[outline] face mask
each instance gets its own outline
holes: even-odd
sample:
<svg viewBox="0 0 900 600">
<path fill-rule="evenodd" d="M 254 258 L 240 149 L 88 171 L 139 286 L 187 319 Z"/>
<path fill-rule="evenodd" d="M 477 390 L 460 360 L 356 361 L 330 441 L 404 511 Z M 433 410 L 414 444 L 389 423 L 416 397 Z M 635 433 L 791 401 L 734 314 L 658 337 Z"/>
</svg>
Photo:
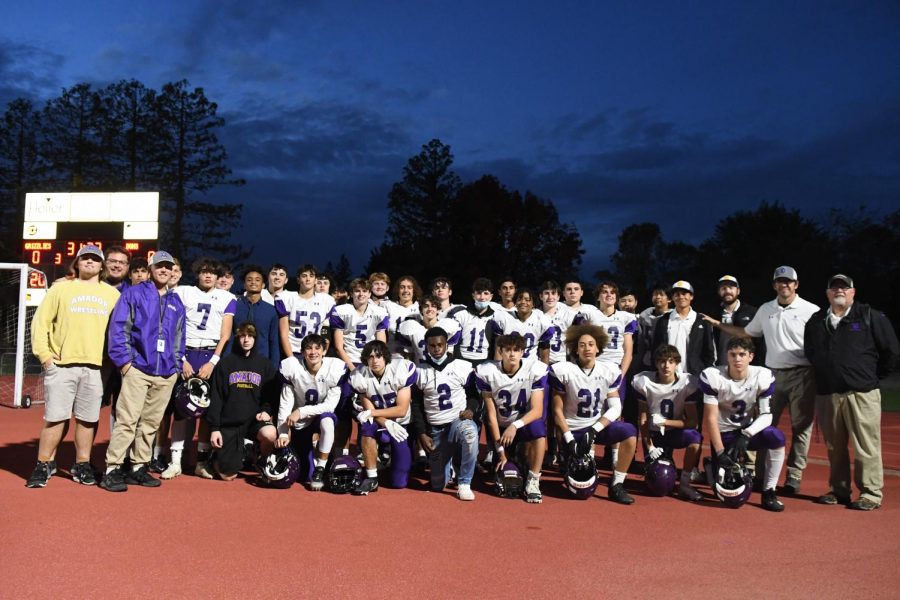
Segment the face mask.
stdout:
<svg viewBox="0 0 900 600">
<path fill-rule="evenodd" d="M 429 356 L 432 362 L 433 362 L 437 365 L 441 365 L 442 364 L 446 361 L 448 357 L 448 353 L 445 352 L 440 359 L 434 357 L 429 354 Z"/>
<path fill-rule="evenodd" d="M 475 308 L 480 311 L 485 309 L 489 307 L 490 302 L 488 301 L 475 301 L 474 304 Z"/>
</svg>

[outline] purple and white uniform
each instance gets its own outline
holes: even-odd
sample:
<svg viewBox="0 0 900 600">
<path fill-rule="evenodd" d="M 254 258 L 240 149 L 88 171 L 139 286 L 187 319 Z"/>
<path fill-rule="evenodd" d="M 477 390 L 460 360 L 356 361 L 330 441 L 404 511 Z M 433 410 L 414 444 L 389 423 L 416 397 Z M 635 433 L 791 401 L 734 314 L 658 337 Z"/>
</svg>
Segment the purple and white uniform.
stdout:
<svg viewBox="0 0 900 600">
<path fill-rule="evenodd" d="M 728 378 L 728 365 L 723 365 L 718 367 L 708 367 L 701 372 L 699 386 L 704 395 L 704 404 L 717 404 L 719 408 L 718 426 L 721 433 L 743 429 L 751 424 L 757 414 L 770 414 L 770 401 L 774 391 L 775 381 L 774 376 L 769 369 L 751 365 L 746 379 L 739 381 Z"/>
<path fill-rule="evenodd" d="M 334 299 L 330 295 L 322 293 L 314 293 L 310 298 L 304 298 L 297 292 L 284 292 L 278 294 L 274 300 L 274 304 L 279 317 L 287 315 L 289 320 L 289 336 L 292 352 L 298 356 L 301 352 L 301 345 L 303 338 L 310 334 L 321 334 L 324 328 L 329 326 L 329 315 L 335 305 Z"/>
<path fill-rule="evenodd" d="M 536 309 L 525 321 L 520 320 L 516 315 L 504 312 L 496 312 L 490 323 L 495 335 L 507 335 L 518 332 L 525 340 L 526 346 L 523 356 L 523 363 L 539 362 L 538 345 L 544 343 L 549 345 L 555 334 L 556 329 L 548 317 Z"/>
<path fill-rule="evenodd" d="M 428 424 L 432 426 L 444 425 L 452 422 L 459 417 L 460 412 L 466 409 L 467 403 L 465 387 L 473 374 L 472 364 L 462 359 L 454 359 L 441 370 L 436 369 L 428 363 L 421 364 L 417 369 L 417 378 L 416 385 L 423 392 L 424 410 Z"/>
<path fill-rule="evenodd" d="M 226 314 L 233 316 L 236 311 L 236 300 L 232 294 L 224 290 L 213 288 L 205 292 L 194 286 L 178 286 L 173 290 L 181 299 L 185 307 L 186 317 L 186 359 L 196 371 L 208 362 L 220 340 L 222 323 Z"/>
<path fill-rule="evenodd" d="M 547 365 L 540 361 L 533 361 L 527 364 L 523 360 L 518 371 L 512 374 L 503 373 L 500 361 L 490 361 L 480 364 L 476 369 L 476 386 L 480 392 L 490 394 L 497 409 L 497 415 L 501 431 L 516 420 L 524 416 L 529 411 L 534 390 L 544 390 L 546 385 L 548 369 Z M 526 439 L 534 439 L 546 436 L 546 428 L 543 418 L 538 418 L 519 431 L 526 431 Z M 546 398 L 543 403 L 546 407 Z"/>
<path fill-rule="evenodd" d="M 482 361 L 492 358 L 489 354 L 491 335 L 490 324 L 494 314 L 493 310 L 488 310 L 486 315 L 479 315 L 467 310 L 458 310 L 451 317 L 459 323 L 460 330 L 459 353 L 462 358 L 473 361 Z"/>
<path fill-rule="evenodd" d="M 557 303 L 553 314 L 545 312 L 544 314 L 550 319 L 556 330 L 550 342 L 550 356 L 549 360 L 551 365 L 558 362 L 563 362 L 567 360 L 565 341 L 566 343 L 565 333 L 569 326 L 573 324 L 579 314 L 563 303 Z"/>
<path fill-rule="evenodd" d="M 350 380 L 351 389 L 361 396 L 366 396 L 377 409 L 389 408 L 395 406 L 398 392 L 405 387 L 409 387 L 415 384 L 417 377 L 416 369 L 412 362 L 405 359 L 398 359 L 386 364 L 385 370 L 380 378 L 376 377 L 367 366 L 362 366 L 351 373 Z M 411 412 L 408 407 L 406 414 L 393 420 L 402 425 L 409 425 Z"/>
<path fill-rule="evenodd" d="M 406 307 L 390 300 L 385 300 L 379 305 L 387 311 L 389 318 L 389 327 L 387 331 L 387 341 L 391 354 L 392 359 L 403 358 L 402 351 L 403 345 L 397 338 L 397 334 L 400 324 L 409 317 L 416 317 L 420 314 L 418 302 L 413 302 L 410 306 Z"/>
<path fill-rule="evenodd" d="M 633 336 L 637 329 L 637 322 L 634 314 L 619 310 L 615 310 L 610 316 L 598 310 L 578 313 L 580 318 L 576 318 L 576 323 L 587 323 L 604 327 L 609 337 L 609 343 L 597 360 L 613 363 L 620 367 L 624 357 L 624 336 Z"/>
<path fill-rule="evenodd" d="M 425 335 L 428 329 L 418 319 L 407 319 L 401 323 L 397 333 L 397 340 L 404 346 L 412 349 L 414 356 L 414 361 L 417 366 L 424 360 L 425 346 Z M 459 324 L 453 318 L 439 318 L 435 326 L 444 329 L 448 336 L 448 353 L 452 353 L 460 338 Z"/>
<path fill-rule="evenodd" d="M 291 356 L 281 362 L 280 373 L 285 381 L 281 395 L 277 421 L 278 435 L 287 435 L 288 427 L 285 422 L 290 413 L 297 409 L 301 411 L 301 420 L 294 425 L 294 430 L 301 430 L 308 427 L 321 417 L 328 416 L 335 420 L 334 413 L 345 390 L 344 385 L 347 369 L 345 363 L 339 359 L 325 356 L 317 373 L 308 372 L 304 360 Z"/>
<path fill-rule="evenodd" d="M 680 429 L 666 428 L 664 434 L 660 434 L 660 427 L 652 422 L 652 416 L 658 415 L 671 420 L 681 420 L 685 418 L 684 409 L 687 402 L 694 402 L 693 396 L 698 392 L 698 378 L 688 373 L 678 373 L 674 382 L 670 384 L 658 383 L 656 371 L 643 371 L 634 377 L 632 385 L 639 402 L 647 402 L 648 425 L 654 444 L 667 448 L 683 448 L 689 445 L 701 442 L 702 438 L 696 429 Z"/>
<path fill-rule="evenodd" d="M 549 371 L 549 381 L 551 390 L 564 394 L 563 410 L 567 426 L 573 431 L 585 429 L 592 426 L 603 416 L 613 423 L 621 415 L 621 403 L 618 397 L 609 398 L 609 393 L 617 390 L 621 377 L 620 369 L 610 364 L 597 361 L 592 369 L 587 372 L 575 363 L 563 362 L 552 365 Z"/>
<path fill-rule="evenodd" d="M 378 330 L 388 331 L 389 326 L 389 319 L 387 310 L 380 306 L 368 303 L 361 315 L 351 303 L 334 306 L 329 318 L 330 325 L 333 329 L 343 331 L 343 350 L 353 363 L 360 363 L 362 350 L 367 342 L 374 340 Z"/>
</svg>

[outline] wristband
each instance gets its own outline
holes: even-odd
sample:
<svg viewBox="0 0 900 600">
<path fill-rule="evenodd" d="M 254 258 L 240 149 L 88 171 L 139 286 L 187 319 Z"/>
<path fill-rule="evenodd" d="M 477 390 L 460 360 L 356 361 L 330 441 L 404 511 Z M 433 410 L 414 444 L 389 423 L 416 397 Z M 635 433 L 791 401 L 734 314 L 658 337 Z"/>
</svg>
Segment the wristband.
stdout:
<svg viewBox="0 0 900 600">
<path fill-rule="evenodd" d="M 522 428 L 525 425 L 522 419 L 516 419 L 512 424 L 517 430 Z"/>
<path fill-rule="evenodd" d="M 504 453 L 505 451 L 504 447 L 501 445 L 497 445 L 496 450 L 499 453 Z"/>
<path fill-rule="evenodd" d="M 219 355 L 214 354 L 209 360 L 208 362 L 214 365 L 214 366 L 218 364 L 221 358 Z"/>
<path fill-rule="evenodd" d="M 598 419 L 598 421 L 592 425 L 592 427 L 595 431 L 597 433 L 601 432 L 604 428 L 603 422 Z"/>
<path fill-rule="evenodd" d="M 287 433 L 282 433 L 277 437 L 282 438 L 287 438 L 289 437 Z"/>
<path fill-rule="evenodd" d="M 574 436 L 571 431 L 567 431 L 563 434 L 564 440 L 568 443 L 574 441 Z"/>
<path fill-rule="evenodd" d="M 746 429 L 742 429 L 741 432 L 741 434 L 749 438 L 753 437 L 752 436 L 752 434 L 748 433 L 748 430 Z"/>
</svg>

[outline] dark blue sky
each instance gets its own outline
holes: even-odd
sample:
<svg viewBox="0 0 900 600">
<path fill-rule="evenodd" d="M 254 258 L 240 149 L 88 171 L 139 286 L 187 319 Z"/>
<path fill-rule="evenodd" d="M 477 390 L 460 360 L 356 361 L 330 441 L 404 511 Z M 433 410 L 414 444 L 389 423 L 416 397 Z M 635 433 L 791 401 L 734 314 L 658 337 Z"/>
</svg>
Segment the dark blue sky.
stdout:
<svg viewBox="0 0 900 600">
<path fill-rule="evenodd" d="M 622 228 L 637 221 L 658 220 L 667 239 L 696 243 L 708 237 L 719 218 L 767 200 L 799 208 L 812 218 L 863 204 L 882 212 L 900 207 L 900 4 L 894 2 L 631 3 L 525 2 L 244 2 L 230 1 L 140 3 L 55 1 L 5 7 L 0 29 L 0 103 L 24 95 L 43 100 L 80 81 L 104 84 L 133 77 L 154 88 L 185 77 L 217 103 L 228 124 L 222 134 L 235 174 L 249 181 L 243 189 L 214 191 L 213 196 L 245 203 L 241 242 L 256 245 L 258 261 L 324 262 L 346 252 L 357 272 L 384 235 L 386 195 L 408 158 L 435 136 L 453 147 L 458 172 L 466 182 L 490 172 L 511 188 L 532 191 L 557 203 L 562 220 L 576 224 L 586 244 L 584 275 L 606 265 Z"/>
</svg>

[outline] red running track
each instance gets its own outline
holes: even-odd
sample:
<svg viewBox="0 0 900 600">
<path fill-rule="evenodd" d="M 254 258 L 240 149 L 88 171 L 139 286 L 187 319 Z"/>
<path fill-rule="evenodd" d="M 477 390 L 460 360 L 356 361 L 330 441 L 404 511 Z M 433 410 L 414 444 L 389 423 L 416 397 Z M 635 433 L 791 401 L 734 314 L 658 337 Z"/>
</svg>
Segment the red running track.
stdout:
<svg viewBox="0 0 900 600">
<path fill-rule="evenodd" d="M 886 505 L 870 514 L 816 505 L 809 500 L 827 489 L 822 442 L 815 443 L 801 498 L 785 498 L 786 512 L 774 515 L 760 509 L 758 493 L 740 510 L 725 509 L 711 499 L 695 506 L 672 498 L 642 497 L 640 479 L 630 477 L 628 485 L 638 502 L 629 508 L 609 503 L 603 487 L 592 500 L 577 501 L 567 497 L 555 473 L 544 474 L 542 506 L 493 497 L 477 479 L 475 503 L 462 503 L 451 493 L 426 493 L 422 477 L 409 490 L 381 490 L 367 498 L 308 492 L 297 485 L 288 491 L 257 488 L 250 478 L 227 483 L 184 475 L 155 489 L 133 488 L 120 495 L 74 484 L 63 472 L 44 489 L 26 489 L 23 483 L 34 465 L 42 408 L 27 410 L 0 409 L 0 501 L 5 509 L 0 530 L 0 598 L 160 597 L 165 598 L 409 597 L 448 598 L 471 597 L 590 597 L 875 598 L 900 597 L 900 476 L 886 476 Z M 900 414 L 885 414 L 885 450 L 895 469 L 900 438 Z M 108 430 L 105 410 L 94 463 L 101 466 Z M 59 453 L 59 466 L 68 470 L 75 451 L 67 439 Z"/>
</svg>

